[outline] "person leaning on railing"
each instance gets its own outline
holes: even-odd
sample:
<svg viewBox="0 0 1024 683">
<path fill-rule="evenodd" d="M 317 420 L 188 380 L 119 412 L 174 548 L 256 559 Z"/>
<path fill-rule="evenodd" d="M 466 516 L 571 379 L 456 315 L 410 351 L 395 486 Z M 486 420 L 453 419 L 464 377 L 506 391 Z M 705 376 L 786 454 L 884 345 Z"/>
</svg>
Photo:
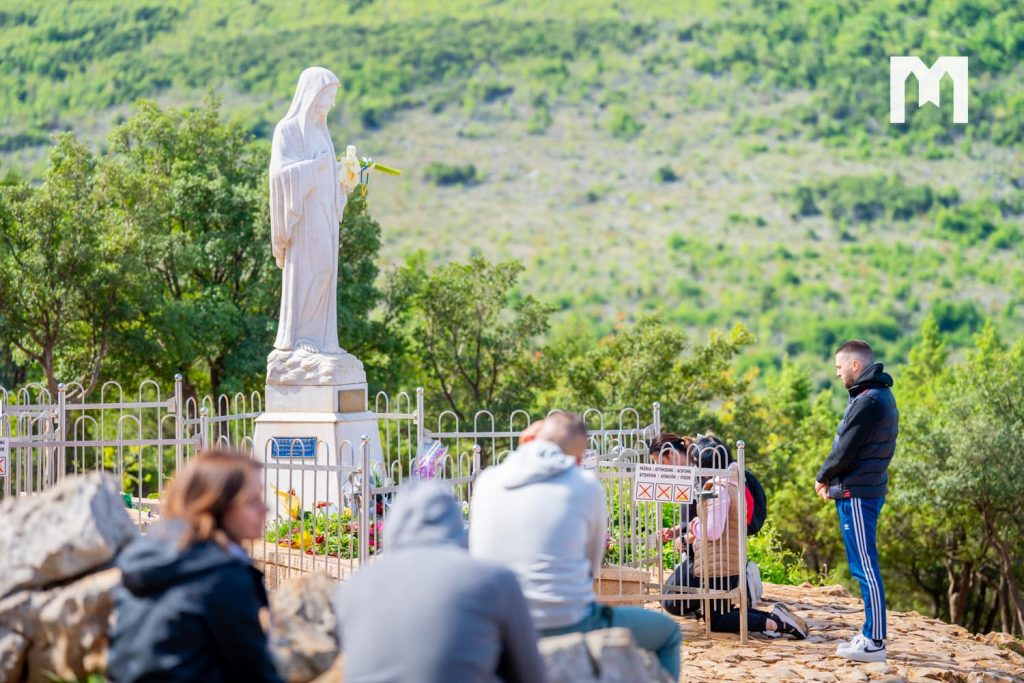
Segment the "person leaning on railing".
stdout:
<svg viewBox="0 0 1024 683">
<path fill-rule="evenodd" d="M 713 590 L 732 591 L 740 584 L 740 572 L 746 571 L 740 552 L 740 525 L 733 503 L 738 500 L 738 466 L 726 445 L 710 432 L 694 439 L 668 434 L 652 443 L 652 453 L 657 453 L 663 464 L 689 465 L 707 469 L 726 469 L 727 475 L 706 480 L 703 487 L 713 497 L 699 499 L 690 518 L 685 535 L 675 540 L 676 546 L 685 560 L 677 566 L 669 583 L 678 586 L 699 586 L 706 571 L 708 587 Z M 807 624 L 781 603 L 776 603 L 770 613 L 752 607 L 748 601 L 747 617 L 749 629 L 754 632 L 787 634 L 802 640 L 808 636 Z M 731 600 L 710 600 L 710 623 L 712 631 L 740 633 L 740 610 L 732 605 Z M 666 608 L 677 614 L 682 610 L 675 601 L 676 609 L 666 603 Z M 687 449 L 685 455 L 674 447 L 684 445 Z M 706 528 L 701 522 L 702 516 L 706 521 Z"/>
<path fill-rule="evenodd" d="M 268 601 L 261 573 L 253 567 L 239 542 L 263 536 L 267 511 L 261 467 L 245 453 L 216 449 L 199 454 L 171 483 L 162 502 L 162 522 L 129 545 L 116 560 L 124 581 L 115 593 L 116 622 L 112 634 L 107 676 L 115 683 L 133 683 L 137 681 L 190 682 L 244 681 L 280 683 L 267 645 Z"/>
</svg>

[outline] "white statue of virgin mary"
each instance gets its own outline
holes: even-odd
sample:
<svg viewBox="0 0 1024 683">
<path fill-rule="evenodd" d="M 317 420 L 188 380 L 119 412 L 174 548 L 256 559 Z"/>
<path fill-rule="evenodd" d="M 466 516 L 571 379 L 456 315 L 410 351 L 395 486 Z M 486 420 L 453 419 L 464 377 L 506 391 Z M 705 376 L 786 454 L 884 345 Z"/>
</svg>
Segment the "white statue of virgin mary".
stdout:
<svg viewBox="0 0 1024 683">
<path fill-rule="evenodd" d="M 274 130 L 269 171 L 271 232 L 273 253 L 278 266 L 284 270 L 278 332 L 272 353 L 268 359 L 268 383 L 287 384 L 332 383 L 332 359 L 346 354 L 339 346 L 337 324 L 337 286 L 339 247 L 339 228 L 347 198 L 339 183 L 335 150 L 326 123 L 327 114 L 333 108 L 340 83 L 336 75 L 326 68 L 310 67 L 302 72 L 289 110 Z"/>
</svg>

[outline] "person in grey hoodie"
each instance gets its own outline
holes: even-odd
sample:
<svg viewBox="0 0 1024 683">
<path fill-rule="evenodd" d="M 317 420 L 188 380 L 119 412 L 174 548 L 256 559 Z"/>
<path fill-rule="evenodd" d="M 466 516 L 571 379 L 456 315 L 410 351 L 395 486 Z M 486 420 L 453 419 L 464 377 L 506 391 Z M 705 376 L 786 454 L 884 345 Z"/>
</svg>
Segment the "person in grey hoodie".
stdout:
<svg viewBox="0 0 1024 683">
<path fill-rule="evenodd" d="M 577 467 L 587 446 L 586 425 L 580 417 L 566 413 L 554 413 L 546 418 L 536 438 L 509 455 L 504 463 L 484 470 L 476 482 L 471 503 L 469 540 L 471 555 L 509 566 L 516 572 L 541 637 L 613 627 L 630 628 L 638 645 L 655 653 L 673 681 L 679 679 L 679 650 L 682 639 L 678 624 L 666 615 L 641 608 L 598 605 L 592 583 L 603 559 L 606 533 L 606 516 L 603 490 L 595 476 Z"/>
<path fill-rule="evenodd" d="M 394 506 L 384 522 L 384 552 L 339 587 L 335 600 L 339 643 L 343 652 L 344 683 L 490 683 L 495 681 L 541 683 L 547 679 L 537 647 L 537 634 L 516 577 L 509 569 L 470 557 L 466 550 L 466 538 L 460 510 L 447 487 L 435 482 L 415 481 L 400 488 Z"/>
</svg>

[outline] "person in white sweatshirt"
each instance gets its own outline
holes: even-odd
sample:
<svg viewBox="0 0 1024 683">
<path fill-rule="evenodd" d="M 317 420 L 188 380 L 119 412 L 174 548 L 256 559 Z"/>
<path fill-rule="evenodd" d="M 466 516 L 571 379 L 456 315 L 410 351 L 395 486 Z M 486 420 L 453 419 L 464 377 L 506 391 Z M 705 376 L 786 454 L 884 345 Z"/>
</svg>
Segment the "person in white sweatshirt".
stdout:
<svg viewBox="0 0 1024 683">
<path fill-rule="evenodd" d="M 603 489 L 594 475 L 577 467 L 587 446 L 587 428 L 581 417 L 567 413 L 554 413 L 547 418 L 534 439 L 509 455 L 504 463 L 484 470 L 475 484 L 470 511 L 469 545 L 472 556 L 506 565 L 515 572 L 528 603 L 533 621 L 542 637 L 614 627 L 630 628 L 638 645 L 655 653 L 673 681 L 679 678 L 679 650 L 682 638 L 678 624 L 665 614 L 641 608 L 598 605 L 592 583 L 604 556 L 606 532 L 606 515 Z"/>
</svg>

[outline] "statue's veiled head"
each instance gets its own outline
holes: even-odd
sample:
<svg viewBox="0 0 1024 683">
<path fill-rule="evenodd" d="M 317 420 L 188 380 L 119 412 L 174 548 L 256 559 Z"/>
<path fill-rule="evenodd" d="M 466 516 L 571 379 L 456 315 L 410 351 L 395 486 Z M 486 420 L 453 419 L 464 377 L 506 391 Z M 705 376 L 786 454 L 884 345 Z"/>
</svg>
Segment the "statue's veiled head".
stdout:
<svg viewBox="0 0 1024 683">
<path fill-rule="evenodd" d="M 298 117 L 302 125 L 311 119 L 315 121 L 323 121 L 334 104 L 337 91 L 340 86 L 340 81 L 334 73 L 324 67 L 309 67 L 301 73 L 293 100 L 285 119 Z"/>
</svg>

